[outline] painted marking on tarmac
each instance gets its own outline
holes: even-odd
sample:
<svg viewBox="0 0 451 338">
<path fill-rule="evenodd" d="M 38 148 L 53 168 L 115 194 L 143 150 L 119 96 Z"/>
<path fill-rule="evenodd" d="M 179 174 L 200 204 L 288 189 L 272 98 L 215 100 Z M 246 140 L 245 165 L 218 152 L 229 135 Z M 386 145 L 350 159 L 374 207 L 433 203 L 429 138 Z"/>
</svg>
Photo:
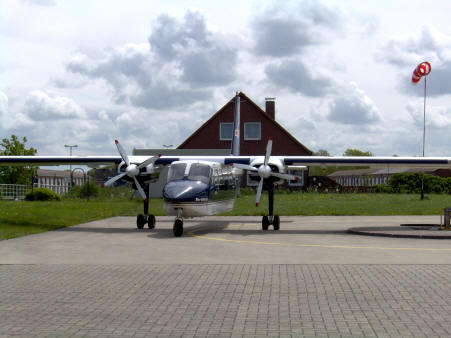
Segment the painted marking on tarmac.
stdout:
<svg viewBox="0 0 451 338">
<path fill-rule="evenodd" d="M 385 250 L 410 251 L 451 251 L 451 248 L 422 248 L 400 247 L 389 247 L 367 246 L 338 245 L 309 244 L 294 244 L 278 242 L 250 241 L 252 240 L 238 240 L 228 239 L 198 235 L 193 231 L 188 232 L 188 236 L 189 235 L 196 238 L 210 240 L 220 241 L 234 243 L 241 243 L 263 245 L 273 245 L 295 247 L 303 247 L 326 248 L 353 249 L 362 249 Z"/>
</svg>

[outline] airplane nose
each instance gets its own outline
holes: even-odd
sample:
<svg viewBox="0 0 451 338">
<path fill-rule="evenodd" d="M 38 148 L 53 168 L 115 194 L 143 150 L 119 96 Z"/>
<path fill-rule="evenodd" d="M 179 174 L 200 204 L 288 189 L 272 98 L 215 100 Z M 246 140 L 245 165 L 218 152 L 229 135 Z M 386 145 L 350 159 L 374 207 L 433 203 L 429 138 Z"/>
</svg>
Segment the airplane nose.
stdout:
<svg viewBox="0 0 451 338">
<path fill-rule="evenodd" d="M 180 202 L 187 202 L 194 201 L 201 196 L 206 198 L 208 195 L 208 185 L 204 183 L 199 181 L 181 180 L 171 181 L 166 184 L 163 190 L 163 196 L 166 201 L 171 203 Z"/>
</svg>

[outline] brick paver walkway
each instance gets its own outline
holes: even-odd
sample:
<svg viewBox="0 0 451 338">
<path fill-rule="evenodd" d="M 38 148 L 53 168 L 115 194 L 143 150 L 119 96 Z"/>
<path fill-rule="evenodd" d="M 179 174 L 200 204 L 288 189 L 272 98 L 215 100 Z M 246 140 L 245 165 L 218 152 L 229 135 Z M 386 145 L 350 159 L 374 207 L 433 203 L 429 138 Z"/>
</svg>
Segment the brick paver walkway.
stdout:
<svg viewBox="0 0 451 338">
<path fill-rule="evenodd" d="M 325 336 L 438 337 L 451 336 L 451 266 L 447 265 L 130 265 L 124 266 L 102 265 L 1 265 L 0 270 L 0 336 L 108 336 L 131 337 L 156 336 L 225 336 Z"/>
</svg>

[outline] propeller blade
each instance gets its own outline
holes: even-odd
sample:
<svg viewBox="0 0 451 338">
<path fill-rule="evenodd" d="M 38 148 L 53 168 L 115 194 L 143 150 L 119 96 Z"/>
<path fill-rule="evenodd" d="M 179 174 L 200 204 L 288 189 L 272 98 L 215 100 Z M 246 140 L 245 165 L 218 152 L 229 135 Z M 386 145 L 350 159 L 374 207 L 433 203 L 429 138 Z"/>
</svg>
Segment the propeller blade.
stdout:
<svg viewBox="0 0 451 338">
<path fill-rule="evenodd" d="M 115 182 L 120 179 L 126 175 L 126 173 L 122 173 L 118 175 L 113 177 L 104 183 L 103 186 L 112 186 L 114 182 Z"/>
<path fill-rule="evenodd" d="M 262 177 L 261 179 L 258 186 L 257 190 L 256 199 L 256 206 L 258 207 L 260 200 L 262 194 L 263 184 L 264 179 Z"/>
<path fill-rule="evenodd" d="M 301 178 L 298 176 L 293 175 L 289 174 L 279 173 L 272 172 L 271 175 L 277 177 L 278 177 L 285 180 L 290 180 L 297 181 Z"/>
<path fill-rule="evenodd" d="M 139 193 L 144 200 L 148 199 L 147 198 L 147 197 L 144 191 L 138 181 L 136 177 L 134 176 L 133 176 L 135 183 L 136 186 L 139 192 Z"/>
<path fill-rule="evenodd" d="M 120 144 L 118 140 L 115 140 L 116 145 L 119 153 L 126 164 L 128 167 L 130 164 L 130 162 L 126 153 L 124 149 Z"/>
<path fill-rule="evenodd" d="M 233 163 L 232 166 L 236 168 L 248 170 L 253 171 L 258 171 L 258 168 L 248 165 L 237 163 Z"/>
<path fill-rule="evenodd" d="M 139 164 L 137 168 L 140 169 L 150 164 L 155 162 L 155 161 L 163 155 L 159 154 L 158 156 L 153 156 L 149 158 L 140 164 Z"/>
<path fill-rule="evenodd" d="M 270 137 L 267 144 L 266 153 L 264 163 L 265 167 L 267 165 L 271 154 L 272 148 L 272 137 Z"/>
</svg>

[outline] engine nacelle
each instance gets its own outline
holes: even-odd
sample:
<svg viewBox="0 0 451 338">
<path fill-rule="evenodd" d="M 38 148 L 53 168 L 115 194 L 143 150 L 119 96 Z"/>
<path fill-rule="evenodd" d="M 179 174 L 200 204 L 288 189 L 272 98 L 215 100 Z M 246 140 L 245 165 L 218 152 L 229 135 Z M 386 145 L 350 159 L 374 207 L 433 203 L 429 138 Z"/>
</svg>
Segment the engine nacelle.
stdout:
<svg viewBox="0 0 451 338">
<path fill-rule="evenodd" d="M 280 159 L 276 158 L 271 158 L 270 156 L 268 163 L 270 167 L 272 172 L 279 173 L 285 173 L 285 166 Z M 250 180 L 256 183 L 260 182 L 260 176 L 255 172 L 248 171 L 248 176 Z M 250 163 L 251 166 L 258 168 L 265 163 L 263 158 L 261 159 L 255 160 Z M 283 179 L 279 179 L 273 176 L 271 176 L 271 180 L 273 180 L 273 184 L 281 184 L 285 181 Z"/>
</svg>

